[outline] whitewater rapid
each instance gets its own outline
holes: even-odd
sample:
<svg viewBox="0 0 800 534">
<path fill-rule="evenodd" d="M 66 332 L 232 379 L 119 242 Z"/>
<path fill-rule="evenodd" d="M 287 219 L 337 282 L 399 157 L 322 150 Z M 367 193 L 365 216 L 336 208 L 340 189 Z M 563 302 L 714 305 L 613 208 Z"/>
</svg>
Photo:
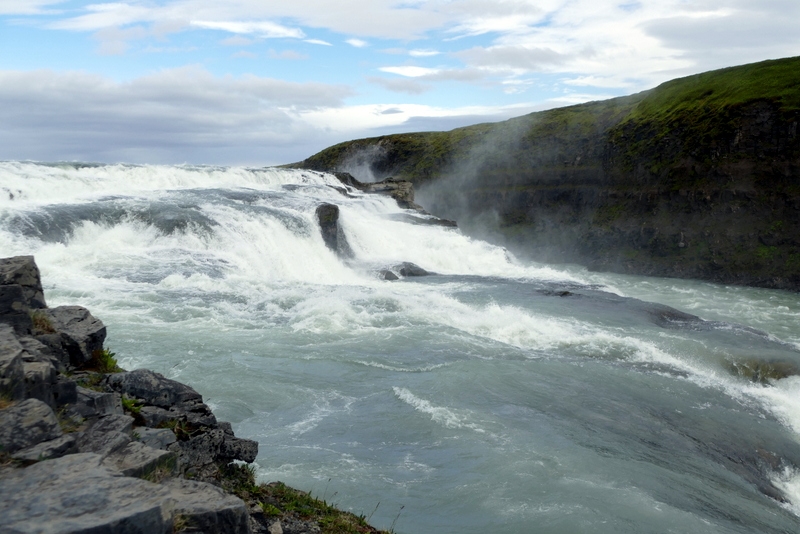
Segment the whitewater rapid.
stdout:
<svg viewBox="0 0 800 534">
<path fill-rule="evenodd" d="M 589 273 L 578 267 L 522 263 L 502 248 L 463 235 L 458 229 L 424 224 L 425 215 L 399 208 L 391 198 L 346 188 L 332 175 L 304 170 L 0 162 L 0 255 L 35 254 L 50 305 L 82 304 L 109 326 L 108 344 L 126 368 L 146 367 L 193 385 L 239 435 L 260 441 L 259 476 L 265 481 L 279 479 L 364 514 L 376 509 L 372 523 L 401 532 L 508 532 L 604 532 L 793 532 L 800 528 L 800 377 L 755 382 L 735 372 L 736 366 L 751 360 L 800 365 L 800 297 L 785 292 L 716 286 L 706 283 Z M 342 259 L 325 246 L 314 213 L 320 203 L 335 203 L 354 258 Z M 409 260 L 436 275 L 388 282 L 379 278 L 380 270 Z M 770 483 L 789 500 L 780 504 L 761 491 Z M 660 303 L 701 318 L 672 317 Z"/>
</svg>

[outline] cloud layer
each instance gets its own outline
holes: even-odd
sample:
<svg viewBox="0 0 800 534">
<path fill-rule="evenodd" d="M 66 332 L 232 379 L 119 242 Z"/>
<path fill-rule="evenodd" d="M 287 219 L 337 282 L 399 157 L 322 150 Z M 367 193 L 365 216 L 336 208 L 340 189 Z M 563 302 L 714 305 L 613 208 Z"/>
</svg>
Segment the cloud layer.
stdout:
<svg viewBox="0 0 800 534">
<path fill-rule="evenodd" d="M 227 163 L 279 163 L 300 159 L 332 142 L 389 131 L 415 128 L 444 129 L 471 119 L 508 116 L 561 103 L 572 103 L 644 90 L 671 78 L 720 67 L 800 54 L 800 34 L 795 27 L 800 15 L 798 0 L 660 0 L 364 0 L 268 2 L 260 0 L 122 0 L 116 1 L 0 0 L 0 31 L 6 32 L 7 55 L 0 59 L 0 158 L 73 159 L 113 161 Z"/>
</svg>

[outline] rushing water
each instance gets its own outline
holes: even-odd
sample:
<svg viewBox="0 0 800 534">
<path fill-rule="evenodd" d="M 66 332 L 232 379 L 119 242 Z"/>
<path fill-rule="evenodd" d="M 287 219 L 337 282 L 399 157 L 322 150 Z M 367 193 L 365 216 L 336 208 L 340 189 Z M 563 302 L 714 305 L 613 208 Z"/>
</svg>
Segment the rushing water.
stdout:
<svg viewBox="0 0 800 534">
<path fill-rule="evenodd" d="M 500 248 L 465 237 L 458 230 L 422 224 L 388 198 L 347 190 L 331 175 L 291 170 L 193 167 L 58 165 L 0 162 L 0 256 L 34 254 L 42 272 L 49 305 L 84 304 L 109 327 L 108 345 L 126 368 L 147 367 L 196 387 L 222 420 L 232 421 L 237 435 L 259 440 L 258 475 L 262 481 L 280 480 L 370 518 L 375 525 L 402 533 L 525 533 L 798 532 L 800 526 L 800 377 L 754 381 L 735 372 L 747 362 L 792 370 L 800 365 L 800 297 L 791 293 L 682 281 L 590 273 L 578 268 L 520 263 Z M 313 215 L 320 202 L 337 203 L 354 259 L 344 261 L 326 248 Z M 383 282 L 378 270 L 408 260 L 438 275 Z"/>
</svg>

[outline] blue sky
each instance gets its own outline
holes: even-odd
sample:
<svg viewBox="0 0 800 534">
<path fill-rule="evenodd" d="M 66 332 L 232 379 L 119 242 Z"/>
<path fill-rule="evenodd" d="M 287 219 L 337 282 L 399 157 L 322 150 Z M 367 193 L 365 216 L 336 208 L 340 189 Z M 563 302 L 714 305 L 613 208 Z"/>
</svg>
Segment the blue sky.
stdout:
<svg viewBox="0 0 800 534">
<path fill-rule="evenodd" d="M 538 110 L 634 93 L 679 76 L 766 59 L 800 55 L 800 3 L 796 0 L 660 0 L 336 0 L 235 0 L 126 0 L 113 1 L 0 0 L 0 159 L 243 165 L 267 165 L 297 161 L 335 142 L 395 132 L 446 129 L 479 122 L 500 120 Z"/>
</svg>

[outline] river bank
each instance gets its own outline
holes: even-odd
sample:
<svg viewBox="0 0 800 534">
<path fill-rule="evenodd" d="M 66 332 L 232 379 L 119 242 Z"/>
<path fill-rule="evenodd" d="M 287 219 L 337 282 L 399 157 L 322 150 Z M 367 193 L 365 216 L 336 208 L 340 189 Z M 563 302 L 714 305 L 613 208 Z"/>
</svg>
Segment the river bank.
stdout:
<svg viewBox="0 0 800 534">
<path fill-rule="evenodd" d="M 85 308 L 78 306 L 47 307 L 38 268 L 31 255 L 0 259 L 0 530 L 7 532 L 115 532 L 138 533 L 200 532 L 211 534 L 350 532 L 377 533 L 362 517 L 340 511 L 310 495 L 278 483 L 257 485 L 251 465 L 259 451 L 257 442 L 236 437 L 229 423 L 218 421 L 200 394 L 190 387 L 143 368 L 128 372 L 119 368 L 112 352 L 103 346 L 107 328 Z"/>
</svg>

